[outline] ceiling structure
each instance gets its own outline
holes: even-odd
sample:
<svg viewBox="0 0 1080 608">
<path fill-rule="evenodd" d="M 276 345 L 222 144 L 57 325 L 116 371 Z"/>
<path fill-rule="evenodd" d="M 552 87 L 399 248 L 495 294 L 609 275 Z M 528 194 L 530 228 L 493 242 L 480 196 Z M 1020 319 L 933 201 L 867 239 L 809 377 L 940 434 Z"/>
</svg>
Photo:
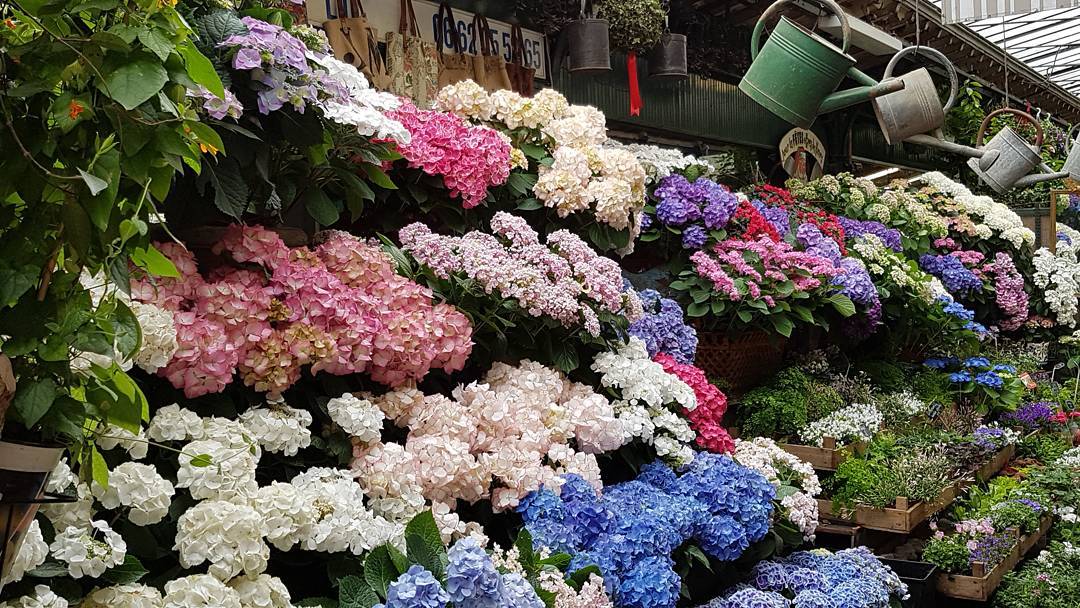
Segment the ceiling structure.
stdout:
<svg viewBox="0 0 1080 608">
<path fill-rule="evenodd" d="M 839 0 L 845 11 L 910 44 L 914 44 L 917 32 L 920 41 L 941 51 L 949 57 L 963 77 L 971 78 L 1003 94 L 1007 91 L 1014 106 L 1040 109 L 1066 122 L 1080 122 L 1080 25 L 1080 8 L 1064 9 L 1005 17 L 1005 34 L 1002 36 L 1002 17 L 967 24 L 943 25 L 939 0 Z M 752 24 L 773 0 L 688 0 L 694 8 L 722 16 L 734 23 Z M 889 57 L 879 57 L 855 50 L 854 54 L 861 68 L 868 69 L 883 66 Z M 795 17 L 801 12 L 785 10 L 785 14 Z"/>
</svg>

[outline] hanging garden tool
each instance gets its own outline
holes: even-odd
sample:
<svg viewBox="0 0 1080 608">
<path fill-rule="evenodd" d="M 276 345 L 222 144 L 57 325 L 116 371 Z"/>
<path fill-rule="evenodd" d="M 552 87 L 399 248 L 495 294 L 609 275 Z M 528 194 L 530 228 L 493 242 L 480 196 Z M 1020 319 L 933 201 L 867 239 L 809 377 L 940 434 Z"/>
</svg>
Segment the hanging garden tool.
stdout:
<svg viewBox="0 0 1080 608">
<path fill-rule="evenodd" d="M 750 46 L 752 62 L 738 88 L 753 100 L 784 120 L 799 127 L 809 128 L 819 114 L 827 113 L 903 89 L 904 80 L 896 79 L 879 83 L 853 67 L 857 61 L 847 53 L 851 36 L 851 29 L 845 13 L 834 0 L 814 0 L 838 16 L 842 31 L 842 46 L 838 48 L 823 38 L 785 17 L 781 17 L 779 23 L 762 46 L 760 40 L 767 20 L 785 5 L 794 4 L 794 0 L 779 0 L 765 10 L 753 30 Z M 847 75 L 864 85 L 855 88 L 834 92 Z"/>
<path fill-rule="evenodd" d="M 686 35 L 671 32 L 669 26 L 669 15 L 664 18 L 664 31 L 659 40 L 648 56 L 648 65 L 650 77 L 675 80 L 688 79 L 687 44 L 687 39 Z M 669 10 L 669 5 L 665 3 L 665 10 Z"/>
<path fill-rule="evenodd" d="M 990 186 L 995 192 L 1002 193 L 1014 187 L 1022 188 L 1042 182 L 1069 177 L 1069 172 L 1053 172 L 1041 162 L 1040 152 L 1044 137 L 1042 125 L 1030 115 L 1017 109 L 1003 108 L 990 113 L 983 120 L 976 138 L 976 146 L 985 150 L 986 154 L 980 159 L 969 159 L 968 165 L 986 185 Z M 1036 128 L 1036 139 L 1033 146 L 1006 124 L 984 147 L 982 143 L 986 131 L 994 117 L 1007 113 L 1016 115 L 1018 119 L 1030 122 Z M 1037 166 L 1047 173 L 1027 175 Z"/>
</svg>

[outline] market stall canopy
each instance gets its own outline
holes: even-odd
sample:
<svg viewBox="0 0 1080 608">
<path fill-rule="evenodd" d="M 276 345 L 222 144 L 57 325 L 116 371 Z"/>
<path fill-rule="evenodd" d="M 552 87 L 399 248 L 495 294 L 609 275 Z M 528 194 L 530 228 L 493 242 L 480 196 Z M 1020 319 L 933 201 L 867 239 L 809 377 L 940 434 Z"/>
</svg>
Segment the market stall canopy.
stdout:
<svg viewBox="0 0 1080 608">
<path fill-rule="evenodd" d="M 1008 0 L 1004 2 L 980 0 L 944 0 L 942 7 L 945 24 L 973 21 L 994 17 L 1026 14 L 1037 11 L 1071 8 L 1080 5 L 1080 0 Z"/>
</svg>

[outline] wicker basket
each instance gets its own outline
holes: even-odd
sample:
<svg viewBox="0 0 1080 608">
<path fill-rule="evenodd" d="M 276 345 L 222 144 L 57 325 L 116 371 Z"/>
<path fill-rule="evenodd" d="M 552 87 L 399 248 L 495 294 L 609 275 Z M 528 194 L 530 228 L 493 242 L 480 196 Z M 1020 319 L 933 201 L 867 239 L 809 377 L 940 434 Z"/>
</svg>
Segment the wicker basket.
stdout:
<svg viewBox="0 0 1080 608">
<path fill-rule="evenodd" d="M 721 332 L 698 332 L 699 341 L 695 364 L 702 369 L 711 377 L 722 378 L 732 392 L 742 392 L 759 384 L 779 371 L 782 366 L 787 339 L 781 336 L 775 336 L 761 330 L 751 330 L 732 338 Z"/>
</svg>

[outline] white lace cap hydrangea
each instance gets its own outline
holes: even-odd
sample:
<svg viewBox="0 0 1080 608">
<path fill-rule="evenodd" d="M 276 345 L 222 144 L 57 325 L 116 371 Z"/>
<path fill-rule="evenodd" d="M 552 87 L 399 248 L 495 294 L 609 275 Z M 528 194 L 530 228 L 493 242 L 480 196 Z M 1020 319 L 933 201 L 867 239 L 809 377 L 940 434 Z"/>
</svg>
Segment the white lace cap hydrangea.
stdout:
<svg viewBox="0 0 1080 608">
<path fill-rule="evenodd" d="M 142 333 L 142 341 L 140 347 L 133 360 L 135 364 L 148 373 L 155 373 L 158 369 L 167 365 L 178 349 L 177 336 L 174 320 L 172 312 L 151 304 L 131 301 L 130 306 L 140 325 Z"/>
<path fill-rule="evenodd" d="M 404 525 L 392 523 L 381 517 L 377 517 L 364 506 L 365 495 L 349 470 L 314 467 L 296 476 L 291 482 L 312 501 L 317 514 L 316 520 L 309 536 L 301 541 L 301 548 L 332 553 L 342 552 L 348 550 L 358 555 L 387 542 L 400 543 L 404 533 Z"/>
<path fill-rule="evenodd" d="M 148 452 L 149 444 L 142 428 L 137 435 L 126 429 L 112 425 L 107 425 L 97 437 L 96 442 L 98 447 L 103 450 L 112 450 L 119 446 L 125 449 L 131 458 L 138 460 L 145 458 Z"/>
<path fill-rule="evenodd" d="M 265 574 L 254 576 L 244 576 L 235 578 L 227 583 L 228 587 L 234 590 L 239 597 L 241 603 L 244 608 L 292 608 L 290 593 L 282 581 L 275 577 Z"/>
<path fill-rule="evenodd" d="M 159 523 L 168 512 L 175 491 L 173 486 L 168 480 L 161 476 L 153 466 L 134 462 L 124 462 L 110 472 L 107 488 L 103 487 L 95 480 L 92 484 L 92 492 L 105 509 L 116 509 L 122 506 L 129 507 L 128 518 L 134 525 L 143 526 Z"/>
<path fill-rule="evenodd" d="M 143 584 L 125 584 L 93 590 L 80 604 L 80 608 L 162 608 L 162 595 L 157 589 Z"/>
<path fill-rule="evenodd" d="M 174 441 L 184 441 L 203 438 L 203 422 L 199 415 L 192 411 L 181 407 L 177 404 L 172 404 L 158 409 L 151 419 L 146 432 L 150 439 L 157 442 Z"/>
<path fill-rule="evenodd" d="M 9 572 L 0 582 L 7 584 L 21 580 L 25 573 L 41 565 L 48 556 L 49 548 L 45 542 L 40 527 L 39 522 L 35 519 L 26 530 L 23 540 L 18 552 L 11 563 Z"/>
<path fill-rule="evenodd" d="M 883 420 L 881 413 L 871 404 L 863 404 L 855 403 L 840 409 L 817 421 L 812 422 L 799 432 L 800 438 L 808 445 L 822 446 L 824 437 L 833 437 L 839 445 L 857 441 L 870 441 L 881 427 Z"/>
<path fill-rule="evenodd" d="M 24 596 L 0 603 L 0 608 L 68 608 L 69 604 L 66 599 L 58 595 L 45 585 L 35 585 L 33 594 Z"/>
<path fill-rule="evenodd" d="M 200 502 L 182 515 L 178 522 L 174 549 L 178 550 L 181 564 L 188 569 L 209 561 L 209 574 L 224 581 L 243 573 L 251 575 L 263 573 L 269 557 L 269 548 L 263 540 L 264 532 L 263 520 L 253 507 L 220 500 Z"/>
<path fill-rule="evenodd" d="M 248 409 L 239 416 L 239 420 L 263 449 L 273 453 L 281 453 L 287 456 L 295 456 L 299 450 L 308 447 L 311 441 L 311 434 L 308 428 L 312 423 L 312 416 L 310 412 L 290 407 L 282 401 L 268 403 L 266 407 Z"/>
<path fill-rule="evenodd" d="M 213 439 L 193 441 L 185 445 L 178 458 L 180 467 L 177 473 L 176 487 L 187 488 L 195 499 L 228 500 L 239 497 L 250 497 L 258 490 L 255 473 L 259 458 L 258 446 L 230 446 Z"/>
<path fill-rule="evenodd" d="M 165 584 L 165 593 L 162 603 L 162 608 L 245 608 L 241 603 L 239 593 L 211 575 L 199 574 L 184 577 L 170 581 Z"/>
<path fill-rule="evenodd" d="M 363 442 L 372 442 L 380 439 L 384 417 L 383 412 L 370 401 L 347 393 L 339 397 L 331 399 L 327 402 L 327 410 L 332 420 L 348 434 Z"/>
<path fill-rule="evenodd" d="M 259 514 L 263 522 L 263 530 L 266 540 L 280 550 L 287 551 L 303 540 L 311 536 L 316 519 L 319 515 L 310 497 L 303 493 L 291 483 L 274 482 L 267 486 L 260 487 L 251 500 L 251 505 Z"/>
<path fill-rule="evenodd" d="M 122 564 L 126 555 L 126 542 L 105 521 L 93 521 L 83 527 L 70 526 L 63 531 L 58 533 L 50 547 L 53 557 L 68 564 L 69 576 L 77 579 L 86 576 L 93 578 L 99 577 L 109 568 Z"/>
</svg>

